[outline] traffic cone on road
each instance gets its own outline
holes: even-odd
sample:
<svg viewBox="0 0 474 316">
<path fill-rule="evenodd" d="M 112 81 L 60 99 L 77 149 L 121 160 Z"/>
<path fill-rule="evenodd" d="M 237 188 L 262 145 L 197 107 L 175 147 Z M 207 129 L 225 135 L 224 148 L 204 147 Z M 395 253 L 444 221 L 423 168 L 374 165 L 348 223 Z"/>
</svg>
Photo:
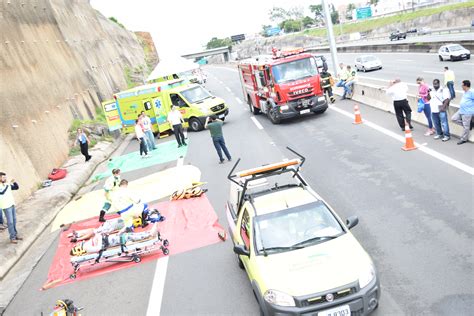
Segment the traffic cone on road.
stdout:
<svg viewBox="0 0 474 316">
<path fill-rule="evenodd" d="M 417 149 L 417 148 L 414 143 L 411 130 L 406 120 L 405 123 L 405 146 L 402 147 L 402 150 L 407 151 L 413 150 Z"/>
<path fill-rule="evenodd" d="M 357 103 L 354 107 L 355 120 L 354 120 L 353 124 L 361 124 L 363 123 L 361 117 L 360 111 L 358 106 Z"/>
</svg>

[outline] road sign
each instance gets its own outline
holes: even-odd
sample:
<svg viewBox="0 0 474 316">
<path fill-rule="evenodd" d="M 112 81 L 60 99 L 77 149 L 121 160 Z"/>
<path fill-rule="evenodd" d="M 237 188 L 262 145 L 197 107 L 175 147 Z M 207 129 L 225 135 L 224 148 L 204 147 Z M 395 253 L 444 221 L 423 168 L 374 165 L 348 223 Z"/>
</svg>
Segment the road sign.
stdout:
<svg viewBox="0 0 474 316">
<path fill-rule="evenodd" d="M 240 35 L 235 35 L 231 36 L 231 38 L 232 42 L 236 42 L 245 40 L 245 34 L 238 34 Z"/>
<path fill-rule="evenodd" d="M 372 17 L 372 10 L 370 6 L 368 6 L 366 7 L 357 8 L 356 11 L 356 16 L 358 20 L 361 19 L 365 19 L 371 17 Z"/>
<path fill-rule="evenodd" d="M 268 28 L 265 30 L 267 36 L 272 36 L 277 35 L 281 32 L 281 28 L 277 26 L 278 27 L 274 27 Z"/>
</svg>

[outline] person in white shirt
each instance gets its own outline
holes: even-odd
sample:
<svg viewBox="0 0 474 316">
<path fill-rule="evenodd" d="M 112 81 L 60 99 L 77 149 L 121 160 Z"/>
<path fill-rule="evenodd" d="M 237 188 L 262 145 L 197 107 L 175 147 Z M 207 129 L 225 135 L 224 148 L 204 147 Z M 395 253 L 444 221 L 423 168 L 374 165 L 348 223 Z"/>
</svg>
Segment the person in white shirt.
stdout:
<svg viewBox="0 0 474 316">
<path fill-rule="evenodd" d="M 139 120 L 137 118 L 135 126 L 135 130 L 136 138 L 138 139 L 140 147 L 140 155 L 143 159 L 143 157 L 147 157 L 149 156 L 145 139 L 145 135 L 140 124 Z"/>
<path fill-rule="evenodd" d="M 185 141 L 182 124 L 184 123 L 184 120 L 178 106 L 173 106 L 172 109 L 168 115 L 167 119 L 170 124 L 172 129 L 174 133 L 178 144 L 178 148 L 182 146 L 186 146 L 187 144 Z"/>
<path fill-rule="evenodd" d="M 433 122 L 436 132 L 434 139 L 439 139 L 441 138 L 443 142 L 450 140 L 450 135 L 447 114 L 446 112 L 450 102 L 451 94 L 448 88 L 440 87 L 440 79 L 433 79 L 433 88 L 430 92 L 430 101 L 432 117 Z"/>
<path fill-rule="evenodd" d="M 16 227 L 16 214 L 15 203 L 12 191 L 19 189 L 18 183 L 13 179 L 8 183 L 6 174 L 0 171 L 0 222 L 3 226 L 3 217 L 1 214 L 1 212 L 4 212 L 7 222 L 8 231 L 9 233 L 10 243 L 17 244 L 19 240 L 23 240 L 18 235 Z"/>
<path fill-rule="evenodd" d="M 411 123 L 411 113 L 412 111 L 408 102 L 407 97 L 408 87 L 405 83 L 401 82 L 399 78 L 396 79 L 391 82 L 386 90 L 386 94 L 390 96 L 393 100 L 394 109 L 398 123 L 402 131 L 406 130 L 405 129 L 405 120 L 408 124 L 410 129 L 414 129 Z"/>
<path fill-rule="evenodd" d="M 147 146 L 150 151 L 156 149 L 155 139 L 153 134 L 152 127 L 151 119 L 148 117 L 144 111 L 142 111 L 141 114 L 141 120 L 143 131 L 145 135 L 145 140 L 147 144 Z"/>
</svg>

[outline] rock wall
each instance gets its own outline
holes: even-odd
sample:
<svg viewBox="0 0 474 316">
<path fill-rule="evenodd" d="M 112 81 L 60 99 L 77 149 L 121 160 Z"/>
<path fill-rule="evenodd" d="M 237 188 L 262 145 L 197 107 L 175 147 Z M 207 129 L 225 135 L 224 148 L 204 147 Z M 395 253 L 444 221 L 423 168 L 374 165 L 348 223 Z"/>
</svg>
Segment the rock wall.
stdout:
<svg viewBox="0 0 474 316">
<path fill-rule="evenodd" d="M 106 18 L 91 7 L 88 0 L 3 0 L 1 4 L 0 23 L 0 170 L 19 181 L 21 189 L 16 196 L 18 202 L 30 195 L 47 176 L 52 168 L 60 166 L 66 160 L 69 150 L 67 132 L 74 118 L 86 119 L 94 117 L 96 108 L 102 100 L 111 98 L 113 93 L 127 87 L 124 71 L 125 67 L 133 68 L 141 65 L 146 68 L 144 53 L 134 33 L 126 30 Z"/>
<path fill-rule="evenodd" d="M 145 54 L 145 57 L 146 63 L 148 67 L 149 72 L 153 71 L 159 62 L 159 57 L 155 46 L 150 33 L 148 32 L 135 32 L 136 35 L 142 47 Z"/>
</svg>

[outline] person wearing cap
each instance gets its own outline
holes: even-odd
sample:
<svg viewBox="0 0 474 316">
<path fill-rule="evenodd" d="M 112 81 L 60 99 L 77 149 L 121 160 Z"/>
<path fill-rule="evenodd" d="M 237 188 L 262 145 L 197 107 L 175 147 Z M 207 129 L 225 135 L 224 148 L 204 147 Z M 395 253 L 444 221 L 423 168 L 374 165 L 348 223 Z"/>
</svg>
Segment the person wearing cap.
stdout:
<svg viewBox="0 0 474 316">
<path fill-rule="evenodd" d="M 23 240 L 18 235 L 16 227 L 16 214 L 15 203 L 12 191 L 19 189 L 18 183 L 13 179 L 8 182 L 6 174 L 4 172 L 0 172 L 0 213 L 3 212 L 6 218 L 10 241 L 13 244 L 17 244 L 19 240 Z M 1 214 L 0 215 L 0 219 L 3 223 L 3 218 Z"/>
<path fill-rule="evenodd" d="M 410 129 L 414 129 L 411 123 L 411 109 L 407 99 L 408 88 L 407 84 L 402 82 L 399 78 L 395 78 L 397 79 L 390 81 L 388 88 L 386 90 L 386 94 L 392 98 L 397 121 L 402 131 L 406 130 L 405 129 L 405 120 L 408 124 Z"/>
<path fill-rule="evenodd" d="M 207 118 L 204 127 L 210 131 L 211 137 L 216 150 L 220 160 L 220 164 L 224 163 L 224 159 L 222 154 L 222 150 L 223 151 L 228 160 L 231 161 L 231 156 L 226 146 L 222 131 L 223 121 L 219 120 L 214 114 Z"/>
<path fill-rule="evenodd" d="M 171 128 L 175 135 L 177 143 L 178 143 L 178 148 L 184 145 L 184 146 L 188 145 L 186 144 L 182 125 L 184 122 L 184 120 L 178 106 L 174 105 L 172 109 L 168 115 L 167 119 L 170 124 Z"/>
</svg>

